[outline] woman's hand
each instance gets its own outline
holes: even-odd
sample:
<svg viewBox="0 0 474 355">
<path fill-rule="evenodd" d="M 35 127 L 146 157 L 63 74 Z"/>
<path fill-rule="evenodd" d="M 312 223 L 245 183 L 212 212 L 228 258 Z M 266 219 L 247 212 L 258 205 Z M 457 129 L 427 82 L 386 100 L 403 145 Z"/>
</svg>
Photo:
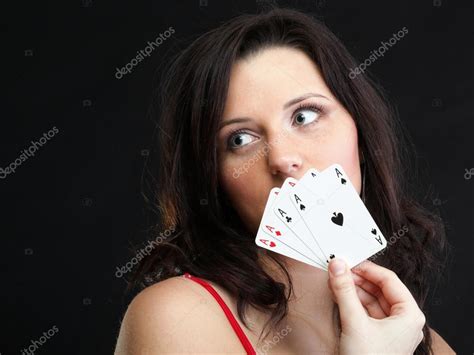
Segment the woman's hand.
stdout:
<svg viewBox="0 0 474 355">
<path fill-rule="evenodd" d="M 333 293 L 333 297 L 339 308 L 342 329 L 339 347 L 339 354 L 373 354 L 377 353 L 406 354 L 412 354 L 423 338 L 422 329 L 425 323 L 425 317 L 410 292 L 394 272 L 369 261 L 365 261 L 353 269 L 353 275 L 344 261 L 340 259 L 333 259 L 329 265 L 329 287 Z"/>
</svg>

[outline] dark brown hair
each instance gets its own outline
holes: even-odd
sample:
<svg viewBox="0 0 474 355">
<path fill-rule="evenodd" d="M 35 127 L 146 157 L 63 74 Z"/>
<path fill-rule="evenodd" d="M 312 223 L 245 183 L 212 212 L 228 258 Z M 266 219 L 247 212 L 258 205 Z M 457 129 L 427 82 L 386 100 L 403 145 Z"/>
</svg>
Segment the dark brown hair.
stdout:
<svg viewBox="0 0 474 355">
<path fill-rule="evenodd" d="M 157 98 L 158 118 L 156 163 L 148 167 L 147 185 L 151 190 L 150 204 L 157 207 L 158 219 L 153 222 L 151 237 L 175 226 L 176 232 L 156 247 L 150 256 L 142 260 L 135 273 L 133 283 L 145 287 L 159 281 L 187 272 L 219 284 L 236 297 L 239 317 L 247 327 L 245 309 L 249 304 L 272 315 L 264 328 L 272 330 L 285 317 L 291 288 L 290 276 L 283 265 L 273 258 L 288 278 L 289 289 L 269 276 L 258 262 L 258 255 L 265 251 L 255 245 L 254 238 L 245 228 L 219 184 L 216 140 L 218 125 L 222 117 L 228 90 L 230 73 L 233 63 L 272 46 L 286 46 L 298 49 L 307 54 L 318 67 L 329 89 L 355 120 L 359 137 L 359 147 L 365 159 L 365 204 L 387 238 L 404 229 L 403 237 L 398 237 L 375 261 L 397 273 L 423 310 L 431 281 L 430 273 L 439 273 L 442 263 L 437 262 L 445 245 L 443 225 L 438 217 L 417 203 L 410 190 L 407 177 L 410 148 L 396 116 L 378 85 L 365 74 L 361 74 L 352 79 L 348 76 L 357 63 L 338 39 L 326 26 L 311 16 L 292 9 L 273 8 L 261 14 L 241 15 L 198 37 L 187 47 L 172 58 L 160 81 L 160 92 Z M 431 340 L 427 323 L 424 329 L 425 337 L 416 350 L 416 354 L 430 354 Z"/>
</svg>

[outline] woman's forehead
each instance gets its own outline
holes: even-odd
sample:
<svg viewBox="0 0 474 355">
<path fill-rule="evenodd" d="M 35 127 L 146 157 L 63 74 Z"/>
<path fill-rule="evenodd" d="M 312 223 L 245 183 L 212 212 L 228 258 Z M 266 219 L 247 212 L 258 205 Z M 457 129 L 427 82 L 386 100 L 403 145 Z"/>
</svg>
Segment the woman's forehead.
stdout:
<svg viewBox="0 0 474 355">
<path fill-rule="evenodd" d="M 276 104 L 280 105 L 296 97 L 310 92 L 328 97 L 332 96 L 316 65 L 304 52 L 291 48 L 279 47 L 267 49 L 248 59 L 238 61 L 234 64 L 231 72 L 224 117 L 243 108 L 249 109 L 261 107 L 266 104 L 273 106 Z"/>
</svg>

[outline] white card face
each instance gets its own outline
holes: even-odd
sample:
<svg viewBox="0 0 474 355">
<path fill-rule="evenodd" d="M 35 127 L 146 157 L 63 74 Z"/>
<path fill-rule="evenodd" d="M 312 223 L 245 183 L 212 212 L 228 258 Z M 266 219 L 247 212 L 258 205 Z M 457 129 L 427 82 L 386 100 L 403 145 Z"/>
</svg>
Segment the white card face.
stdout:
<svg viewBox="0 0 474 355">
<path fill-rule="evenodd" d="M 364 204 L 346 172 L 344 171 L 343 167 L 338 164 L 333 164 L 317 176 L 319 180 L 317 186 L 314 183 L 315 179 L 312 179 L 312 185 L 306 185 L 310 188 L 316 186 L 315 193 L 318 189 L 326 196 L 317 201 L 323 204 L 326 199 L 330 208 L 341 206 L 352 213 L 348 218 L 349 225 L 363 238 L 374 243 L 376 248 L 385 248 L 387 243 L 384 237 Z M 304 183 L 311 180 L 305 180 Z"/>
<path fill-rule="evenodd" d="M 314 180 L 315 175 L 313 171 L 308 171 L 300 180 L 297 186 L 292 189 L 290 198 L 293 204 L 302 218 L 317 204 L 322 204 L 325 200 L 311 190 L 311 184 L 315 184 L 319 183 L 319 177 L 318 180 Z M 313 196 L 316 198 L 308 198 Z"/>
<path fill-rule="evenodd" d="M 327 198 L 338 189 L 344 186 L 346 186 L 349 179 L 342 168 L 339 164 L 333 164 L 321 172 L 318 172 L 314 169 L 309 169 L 307 173 L 300 179 L 300 183 L 306 187 L 321 198 Z"/>
<path fill-rule="evenodd" d="M 310 251 L 312 256 L 327 270 L 327 263 L 325 262 L 326 258 L 318 243 L 316 241 L 313 236 L 307 228 L 304 222 L 301 218 L 296 207 L 293 204 L 291 200 L 294 187 L 297 186 L 297 180 L 292 178 L 287 178 L 283 184 L 278 197 L 272 209 L 280 221 L 293 232 L 294 236 L 300 240 L 306 247 L 306 249 Z"/>
<path fill-rule="evenodd" d="M 312 185 L 317 183 L 320 179 L 321 172 L 319 172 L 315 169 L 314 168 L 310 168 L 303 176 L 299 181 L 298 180 L 300 186 L 302 185 L 310 189 L 311 189 Z"/>
<path fill-rule="evenodd" d="M 255 241 L 258 246 L 274 252 L 291 258 L 316 267 L 322 268 L 321 263 L 317 263 L 313 260 L 307 257 L 300 252 L 281 240 L 287 236 L 291 236 L 291 233 L 288 233 L 287 228 L 278 220 L 274 217 L 271 208 L 278 195 L 279 189 L 277 188 L 273 188 L 270 193 Z M 268 217 L 272 218 L 277 223 L 275 224 L 265 223 L 269 221 Z M 278 239 L 272 235 L 278 236 Z"/>
<path fill-rule="evenodd" d="M 335 256 L 343 257 L 351 268 L 381 250 L 386 246 L 386 241 L 367 210 L 349 179 L 340 165 L 335 164 L 318 174 L 312 174 L 309 170 L 295 187 L 293 193 L 297 196 L 292 201 L 296 207 L 301 206 L 298 210 L 302 219 L 319 244 L 328 260 Z"/>
<path fill-rule="evenodd" d="M 366 241 L 375 251 L 370 256 L 385 248 L 387 243 L 384 237 L 370 214 L 360 198 L 356 190 L 351 185 L 346 188 L 339 189 L 334 193 L 331 196 L 326 204 L 328 208 L 342 214 L 346 220 L 349 228 L 360 237 Z"/>
<path fill-rule="evenodd" d="M 333 180 L 332 186 L 337 186 L 337 188 L 332 190 L 329 195 L 327 204 L 328 208 L 333 209 L 340 206 L 341 212 L 347 213 L 347 220 L 349 225 L 354 232 L 358 233 L 360 237 L 370 242 L 378 252 L 386 247 L 387 243 L 385 239 L 359 195 L 346 173 L 340 165 L 336 164 L 332 166 L 333 170 L 333 175 L 328 178 Z"/>
</svg>

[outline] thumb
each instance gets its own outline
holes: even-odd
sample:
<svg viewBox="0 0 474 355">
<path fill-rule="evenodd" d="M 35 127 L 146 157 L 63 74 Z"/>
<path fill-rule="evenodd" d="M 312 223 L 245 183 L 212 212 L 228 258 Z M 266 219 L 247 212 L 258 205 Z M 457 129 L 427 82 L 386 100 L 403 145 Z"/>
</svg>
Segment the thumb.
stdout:
<svg viewBox="0 0 474 355">
<path fill-rule="evenodd" d="M 357 328 L 361 321 L 367 317 L 367 315 L 358 297 L 352 276 L 347 264 L 343 259 L 336 258 L 331 260 L 328 267 L 329 275 L 329 281 L 330 288 L 338 305 L 342 328 L 349 326 L 353 328 Z"/>
</svg>

